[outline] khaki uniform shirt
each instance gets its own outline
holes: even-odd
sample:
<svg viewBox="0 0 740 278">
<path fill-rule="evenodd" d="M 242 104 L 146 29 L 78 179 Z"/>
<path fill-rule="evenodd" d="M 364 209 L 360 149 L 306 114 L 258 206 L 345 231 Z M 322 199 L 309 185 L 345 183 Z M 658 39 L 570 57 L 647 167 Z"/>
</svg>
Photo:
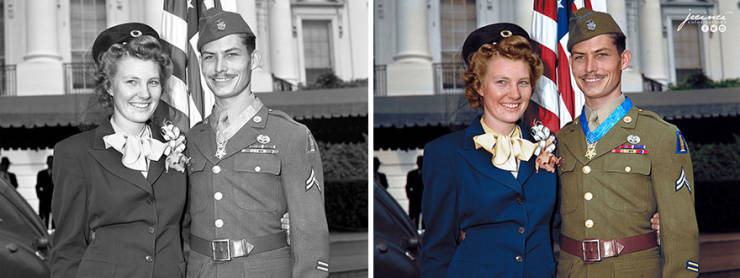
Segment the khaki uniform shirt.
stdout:
<svg viewBox="0 0 740 278">
<path fill-rule="evenodd" d="M 561 189 L 560 199 L 562 222 L 562 235 L 576 240 L 591 239 L 619 239 L 651 232 L 650 218 L 656 212 L 660 213 L 661 246 L 605 259 L 586 265 L 580 257 L 561 251 L 558 266 L 558 277 L 695 277 L 699 274 L 689 269 L 696 262 L 698 269 L 698 231 L 694 207 L 694 189 L 692 165 L 686 142 L 676 127 L 664 121 L 657 114 L 634 107 L 597 142 L 595 158 L 589 159 L 585 156 L 587 147 L 585 135 L 579 124 L 579 118 L 563 127 L 558 134 L 558 149 L 563 160 L 559 170 Z M 649 153 L 645 154 L 611 152 L 624 144 L 643 144 Z M 628 141 L 628 137 L 638 138 L 640 142 L 634 143 Z"/>
<path fill-rule="evenodd" d="M 215 156 L 217 148 L 215 131 L 209 122 L 214 122 L 213 117 L 194 126 L 188 134 L 187 154 L 191 159 L 189 170 L 189 213 L 191 218 L 190 233 L 206 240 L 223 239 L 246 239 L 282 232 L 280 219 L 284 213 L 290 212 L 290 246 L 237 258 L 227 262 L 215 262 L 212 258 L 193 251 L 189 252 L 187 277 L 328 277 L 329 239 L 324 206 L 324 193 L 323 172 L 318 147 L 309 130 L 303 125 L 294 121 L 286 114 L 263 106 L 227 142 L 224 156 L 220 159 Z"/>
</svg>

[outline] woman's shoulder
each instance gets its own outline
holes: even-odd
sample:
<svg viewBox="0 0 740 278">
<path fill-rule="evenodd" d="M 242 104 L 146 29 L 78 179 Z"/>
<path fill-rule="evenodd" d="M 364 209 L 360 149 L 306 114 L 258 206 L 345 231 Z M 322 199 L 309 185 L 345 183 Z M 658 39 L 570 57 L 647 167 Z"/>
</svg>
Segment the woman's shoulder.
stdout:
<svg viewBox="0 0 740 278">
<path fill-rule="evenodd" d="M 54 147 L 54 156 L 62 156 L 67 155 L 74 156 L 77 154 L 86 153 L 86 150 L 90 148 L 91 146 L 95 130 L 96 129 L 92 129 L 71 136 L 58 142 Z"/>
<path fill-rule="evenodd" d="M 427 143 L 424 147 L 424 152 L 427 153 L 431 151 L 434 152 L 450 152 L 456 149 L 461 146 L 465 136 L 464 130 L 459 130 L 439 137 Z"/>
</svg>

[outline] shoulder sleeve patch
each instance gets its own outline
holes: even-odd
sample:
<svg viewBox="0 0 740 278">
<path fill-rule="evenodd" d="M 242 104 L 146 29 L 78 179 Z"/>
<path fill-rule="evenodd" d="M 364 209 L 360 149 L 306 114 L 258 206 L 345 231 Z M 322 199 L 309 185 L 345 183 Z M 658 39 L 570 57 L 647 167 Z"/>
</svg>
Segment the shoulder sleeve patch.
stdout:
<svg viewBox="0 0 740 278">
<path fill-rule="evenodd" d="M 687 153 L 688 151 L 688 146 L 680 130 L 676 130 L 676 154 L 680 154 Z"/>
<path fill-rule="evenodd" d="M 309 129 L 306 128 L 306 153 L 312 153 L 317 151 L 317 145 Z"/>
</svg>

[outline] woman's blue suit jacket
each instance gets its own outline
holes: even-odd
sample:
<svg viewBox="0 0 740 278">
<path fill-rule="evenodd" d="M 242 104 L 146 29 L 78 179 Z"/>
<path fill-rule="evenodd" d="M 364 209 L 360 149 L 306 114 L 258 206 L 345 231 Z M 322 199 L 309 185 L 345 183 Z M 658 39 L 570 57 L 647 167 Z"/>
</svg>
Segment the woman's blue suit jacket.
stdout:
<svg viewBox="0 0 740 278">
<path fill-rule="evenodd" d="M 534 156 L 528 161 L 521 161 L 517 179 L 509 172 L 494 167 L 491 162 L 492 156 L 487 150 L 475 148 L 473 137 L 484 133 L 478 117 L 468 128 L 441 137 L 427 144 L 424 149 L 423 180 L 425 186 L 422 208 L 427 229 L 423 235 L 421 261 L 423 277 L 554 277 L 555 265 L 552 252 L 550 228 L 556 196 L 556 175 L 543 170 L 535 173 Z M 523 136 L 528 139 L 530 129 L 522 127 Z"/>
</svg>

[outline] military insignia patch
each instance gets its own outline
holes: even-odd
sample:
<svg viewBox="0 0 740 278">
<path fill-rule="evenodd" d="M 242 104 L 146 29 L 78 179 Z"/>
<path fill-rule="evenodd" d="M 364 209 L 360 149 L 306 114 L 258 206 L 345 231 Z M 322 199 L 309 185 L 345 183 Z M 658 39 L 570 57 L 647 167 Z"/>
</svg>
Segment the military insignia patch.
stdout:
<svg viewBox="0 0 740 278">
<path fill-rule="evenodd" d="M 306 149 L 306 153 L 316 152 L 316 144 L 313 138 L 313 137 L 308 129 L 306 129 L 307 136 Z"/>
<path fill-rule="evenodd" d="M 324 262 L 320 260 L 318 260 L 316 265 L 316 269 L 322 271 L 329 272 L 328 266 L 329 267 L 328 263 Z"/>
<path fill-rule="evenodd" d="M 679 130 L 677 130 L 676 133 L 676 153 L 679 154 L 687 153 L 688 151 L 688 147 L 684 138 Z"/>
<path fill-rule="evenodd" d="M 692 190 L 689 183 L 684 170 L 682 166 L 681 171 L 679 178 L 675 181 L 675 189 L 676 193 L 678 191 L 685 186 L 689 192 L 690 193 L 692 193 Z"/>
<path fill-rule="evenodd" d="M 687 270 L 698 273 L 700 268 L 699 264 L 693 261 L 689 260 L 686 263 L 686 270 Z"/>
<path fill-rule="evenodd" d="M 219 19 L 215 22 L 215 23 L 218 30 L 221 31 L 225 30 L 226 28 L 226 24 L 223 20 Z"/>
<path fill-rule="evenodd" d="M 638 144 L 640 141 L 640 137 L 636 135 L 628 135 L 627 140 L 630 144 Z"/>
<path fill-rule="evenodd" d="M 305 184 L 305 190 L 308 191 L 313 187 L 316 186 L 317 190 L 321 191 L 320 185 L 315 173 L 314 169 L 312 167 L 309 177 L 306 179 Z"/>
</svg>

